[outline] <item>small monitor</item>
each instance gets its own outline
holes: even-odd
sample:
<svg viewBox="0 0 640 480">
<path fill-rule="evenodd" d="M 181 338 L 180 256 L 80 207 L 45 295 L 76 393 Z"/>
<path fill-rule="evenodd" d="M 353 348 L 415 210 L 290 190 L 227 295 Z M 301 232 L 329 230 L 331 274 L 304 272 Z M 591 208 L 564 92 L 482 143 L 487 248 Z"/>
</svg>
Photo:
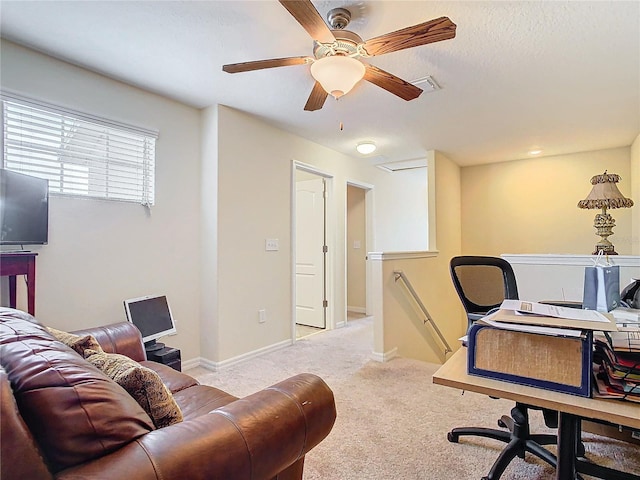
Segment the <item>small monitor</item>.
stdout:
<svg viewBox="0 0 640 480">
<path fill-rule="evenodd" d="M 163 348 L 165 346 L 155 340 L 167 335 L 178 333 L 165 295 L 152 295 L 148 296 L 125 300 L 124 304 L 127 320 L 132 323 L 140 330 L 145 347 L 149 351 Z"/>
</svg>

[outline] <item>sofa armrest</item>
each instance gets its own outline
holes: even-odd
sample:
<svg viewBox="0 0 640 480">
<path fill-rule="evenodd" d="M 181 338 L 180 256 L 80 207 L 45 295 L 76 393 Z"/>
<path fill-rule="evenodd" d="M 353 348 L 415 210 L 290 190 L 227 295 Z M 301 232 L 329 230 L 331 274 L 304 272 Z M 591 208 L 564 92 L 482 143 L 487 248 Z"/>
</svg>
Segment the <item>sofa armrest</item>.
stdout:
<svg viewBox="0 0 640 480">
<path fill-rule="evenodd" d="M 333 393 L 321 378 L 311 374 L 301 374 L 199 417 L 150 432 L 120 450 L 94 461 L 58 474 L 58 479 L 84 478 L 111 479 L 127 478 L 134 471 L 138 480 L 181 479 L 270 480 L 299 461 L 294 469 L 299 470 L 305 454 L 324 439 L 332 429 L 336 416 Z"/>
<path fill-rule="evenodd" d="M 138 362 L 146 360 L 146 355 L 140 332 L 135 325 L 129 322 L 121 322 L 102 326 L 70 332 L 80 336 L 91 335 L 95 337 L 105 352 L 122 354 Z"/>
</svg>

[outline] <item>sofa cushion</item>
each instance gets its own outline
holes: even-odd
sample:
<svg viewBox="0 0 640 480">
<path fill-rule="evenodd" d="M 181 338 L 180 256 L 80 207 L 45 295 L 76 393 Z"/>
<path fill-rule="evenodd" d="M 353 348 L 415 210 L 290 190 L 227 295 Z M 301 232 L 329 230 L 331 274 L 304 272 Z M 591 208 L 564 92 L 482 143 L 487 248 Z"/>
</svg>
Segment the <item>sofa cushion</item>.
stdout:
<svg viewBox="0 0 640 480">
<path fill-rule="evenodd" d="M 158 374 L 150 369 L 143 366 L 131 359 L 123 355 L 103 352 L 101 348 L 99 350 L 91 349 L 84 350 L 84 356 L 87 361 L 98 368 L 126 390 L 150 416 L 156 428 L 160 428 L 181 422 L 183 418 L 181 410 L 169 390 L 164 384 Z"/>
<path fill-rule="evenodd" d="M 7 373 L 20 414 L 34 436 L 54 473 L 66 468 L 106 455 L 154 429 L 152 420 L 127 392 L 65 345 L 55 340 L 44 327 L 25 319 L 25 314 L 6 309 L 0 309 L 0 360 Z"/>
<path fill-rule="evenodd" d="M 157 362 L 145 360 L 145 361 L 140 362 L 140 364 L 156 372 L 173 395 L 178 392 L 196 385 L 200 385 L 198 381 L 189 375 L 178 371 L 169 366 Z"/>
<path fill-rule="evenodd" d="M 181 407 L 184 418 L 188 420 L 205 415 L 216 409 L 238 400 L 235 396 L 213 387 L 204 385 L 196 385 L 175 393 L 174 396 L 176 401 Z"/>
</svg>

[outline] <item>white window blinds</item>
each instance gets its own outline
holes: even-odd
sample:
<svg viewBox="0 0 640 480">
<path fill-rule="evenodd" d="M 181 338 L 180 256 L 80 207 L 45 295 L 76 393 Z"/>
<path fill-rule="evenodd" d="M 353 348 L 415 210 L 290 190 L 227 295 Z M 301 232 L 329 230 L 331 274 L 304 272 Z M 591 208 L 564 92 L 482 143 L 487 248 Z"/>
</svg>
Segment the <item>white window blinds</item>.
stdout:
<svg viewBox="0 0 640 480">
<path fill-rule="evenodd" d="M 3 129 L 3 163 L 5 168 L 49 180 L 50 193 L 133 202 L 149 206 L 154 204 L 155 147 L 156 133 L 44 104 L 2 95 Z"/>
</svg>

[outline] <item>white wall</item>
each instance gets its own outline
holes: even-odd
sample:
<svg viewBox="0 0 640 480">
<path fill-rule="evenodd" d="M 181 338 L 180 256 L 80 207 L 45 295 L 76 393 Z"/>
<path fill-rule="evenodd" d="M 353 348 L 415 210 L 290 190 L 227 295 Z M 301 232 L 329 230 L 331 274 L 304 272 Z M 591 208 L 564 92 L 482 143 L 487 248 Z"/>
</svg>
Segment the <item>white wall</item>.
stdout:
<svg viewBox="0 0 640 480">
<path fill-rule="evenodd" d="M 170 345 L 182 349 L 183 360 L 199 356 L 200 281 L 199 232 L 200 115 L 197 110 L 53 59 L 3 40 L 0 46 L 1 88 L 51 103 L 139 126 L 158 130 L 156 177 L 156 204 L 150 216 L 141 205 L 51 196 L 49 245 L 30 248 L 37 252 L 36 315 L 40 321 L 61 329 L 70 330 L 106 324 L 125 320 L 122 300 L 153 293 L 166 294 L 178 325 L 178 335 L 164 340 Z"/>
<path fill-rule="evenodd" d="M 640 133 L 632 144 L 630 153 L 631 171 L 631 191 L 630 196 L 634 202 L 634 207 L 632 207 L 632 228 L 631 239 L 632 247 L 631 251 L 633 255 L 640 255 Z"/>
<path fill-rule="evenodd" d="M 376 217 L 376 251 L 424 251 L 429 249 L 428 230 L 427 175 L 425 168 L 420 168 L 389 173 L 382 172 L 394 180 L 380 183 L 376 191 L 380 201 L 377 202 Z"/>
</svg>

